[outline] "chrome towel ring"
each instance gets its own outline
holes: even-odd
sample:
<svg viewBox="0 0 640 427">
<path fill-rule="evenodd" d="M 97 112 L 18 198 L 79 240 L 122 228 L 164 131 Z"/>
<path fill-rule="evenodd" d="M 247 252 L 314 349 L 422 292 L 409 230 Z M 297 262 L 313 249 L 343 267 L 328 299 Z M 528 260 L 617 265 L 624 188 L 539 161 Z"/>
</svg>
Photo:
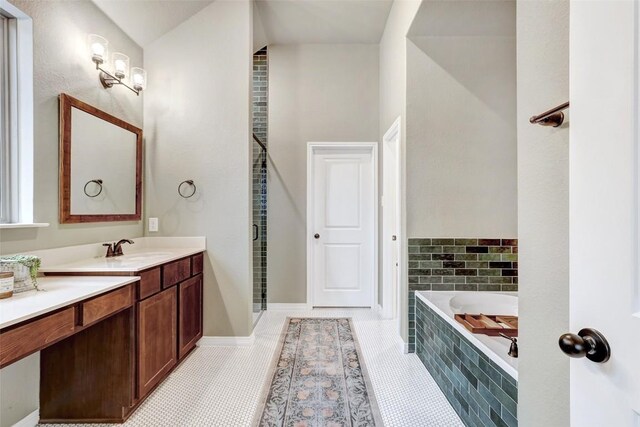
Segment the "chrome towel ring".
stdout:
<svg viewBox="0 0 640 427">
<path fill-rule="evenodd" d="M 92 198 L 96 197 L 102 193 L 103 189 L 103 180 L 101 179 L 94 179 L 89 181 L 85 184 L 85 185 L 83 190 L 86 196 Z M 90 195 L 87 191 L 88 184 L 95 183 L 98 187 L 99 185 L 99 190 L 96 194 L 92 195 Z"/>
<path fill-rule="evenodd" d="M 178 192 L 180 196 L 184 198 L 188 198 L 192 197 L 195 193 L 197 189 L 197 188 L 193 180 L 185 180 L 180 183 L 178 187 Z M 185 194 L 182 189 L 182 188 L 184 184 L 186 184 L 192 187 L 192 191 L 188 194 Z"/>
</svg>

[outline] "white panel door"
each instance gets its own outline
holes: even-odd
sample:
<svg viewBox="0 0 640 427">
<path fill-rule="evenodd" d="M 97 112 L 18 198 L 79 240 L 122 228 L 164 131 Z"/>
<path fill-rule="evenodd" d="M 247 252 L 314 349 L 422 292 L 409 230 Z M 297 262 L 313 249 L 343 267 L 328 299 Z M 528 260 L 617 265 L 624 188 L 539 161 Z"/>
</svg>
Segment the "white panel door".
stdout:
<svg viewBox="0 0 640 427">
<path fill-rule="evenodd" d="M 357 307 L 371 307 L 374 302 L 374 246 L 375 232 L 374 225 L 376 202 L 374 176 L 374 157 L 371 147 L 349 147 L 317 148 L 309 147 L 312 151 L 312 161 L 310 205 L 312 211 L 308 219 L 311 225 L 310 229 L 311 270 L 310 275 L 313 306 Z"/>
<path fill-rule="evenodd" d="M 591 349 L 591 341 L 568 337 L 564 350 L 574 350 L 577 356 L 585 356 L 571 360 L 571 427 L 640 427 L 640 289 L 638 273 L 638 210 L 639 96 L 638 41 L 639 35 L 638 0 L 614 1 L 572 1 L 570 33 L 570 230 L 570 314 L 571 332 L 575 334 L 584 328 L 593 328 L 600 332 L 610 345 L 611 358 L 603 363 L 595 363 L 587 358 L 597 356 Z"/>
</svg>

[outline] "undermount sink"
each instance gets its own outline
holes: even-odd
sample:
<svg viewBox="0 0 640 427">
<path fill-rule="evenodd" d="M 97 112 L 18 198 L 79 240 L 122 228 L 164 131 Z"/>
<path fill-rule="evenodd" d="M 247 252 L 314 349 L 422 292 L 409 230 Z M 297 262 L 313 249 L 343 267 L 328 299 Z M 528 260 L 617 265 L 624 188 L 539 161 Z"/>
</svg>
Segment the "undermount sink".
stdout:
<svg viewBox="0 0 640 427">
<path fill-rule="evenodd" d="M 128 255 L 126 254 L 117 258 L 123 258 L 127 260 L 132 261 L 145 260 L 151 258 L 162 257 L 172 255 L 172 252 L 143 252 L 139 253 L 135 253 Z"/>
<path fill-rule="evenodd" d="M 43 274 L 54 273 L 97 273 L 120 272 L 136 273 L 170 262 L 176 261 L 189 256 L 200 253 L 206 250 L 206 240 L 201 237 L 156 237 L 150 238 L 143 237 L 133 239 L 134 244 L 126 244 L 124 238 L 120 249 L 124 251 L 124 255 L 106 258 L 107 249 L 103 243 L 97 243 L 39 251 L 32 253 L 42 258 L 42 264 L 40 270 Z"/>
</svg>

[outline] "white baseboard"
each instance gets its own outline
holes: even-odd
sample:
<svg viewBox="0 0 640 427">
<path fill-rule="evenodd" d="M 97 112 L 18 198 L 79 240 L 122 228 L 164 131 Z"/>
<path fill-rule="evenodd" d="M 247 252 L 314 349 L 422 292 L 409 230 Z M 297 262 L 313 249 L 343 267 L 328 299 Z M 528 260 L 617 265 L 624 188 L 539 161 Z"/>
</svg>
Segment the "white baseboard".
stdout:
<svg viewBox="0 0 640 427">
<path fill-rule="evenodd" d="M 404 341 L 401 336 L 398 335 L 397 338 L 398 347 L 403 354 L 408 354 L 409 352 L 409 346 L 408 342 L 404 342 Z"/>
<path fill-rule="evenodd" d="M 12 427 L 34 427 L 38 424 L 39 420 L 39 409 L 37 409 L 13 425 Z"/>
<path fill-rule="evenodd" d="M 379 304 L 378 303 L 376 307 L 375 305 L 375 310 L 380 313 L 382 313 L 383 309 L 381 305 Z"/>
<path fill-rule="evenodd" d="M 302 311 L 310 309 L 307 303 L 267 303 L 267 311 Z"/>
<path fill-rule="evenodd" d="M 240 336 L 204 336 L 198 341 L 197 345 L 200 347 L 240 346 L 252 346 L 255 340 L 255 336 L 253 333 L 249 336 L 244 337 Z"/>
</svg>

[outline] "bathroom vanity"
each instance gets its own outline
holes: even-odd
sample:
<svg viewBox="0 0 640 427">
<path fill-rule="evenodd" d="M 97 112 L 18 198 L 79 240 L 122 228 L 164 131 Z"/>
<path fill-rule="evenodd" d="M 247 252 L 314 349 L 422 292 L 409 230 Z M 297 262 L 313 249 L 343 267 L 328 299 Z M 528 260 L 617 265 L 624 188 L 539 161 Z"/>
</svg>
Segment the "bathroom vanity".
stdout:
<svg viewBox="0 0 640 427">
<path fill-rule="evenodd" d="M 87 250 L 98 250 L 100 244 L 42 252 L 45 277 L 39 280 L 43 292 L 32 291 L 2 302 L 0 322 L 0 366 L 3 367 L 40 350 L 40 422 L 46 423 L 124 422 L 140 404 L 195 347 L 203 332 L 203 261 L 204 239 L 192 238 L 180 247 L 149 248 L 149 238 L 135 239 L 143 248 L 118 258 L 91 257 L 69 262 L 64 261 Z"/>
</svg>

